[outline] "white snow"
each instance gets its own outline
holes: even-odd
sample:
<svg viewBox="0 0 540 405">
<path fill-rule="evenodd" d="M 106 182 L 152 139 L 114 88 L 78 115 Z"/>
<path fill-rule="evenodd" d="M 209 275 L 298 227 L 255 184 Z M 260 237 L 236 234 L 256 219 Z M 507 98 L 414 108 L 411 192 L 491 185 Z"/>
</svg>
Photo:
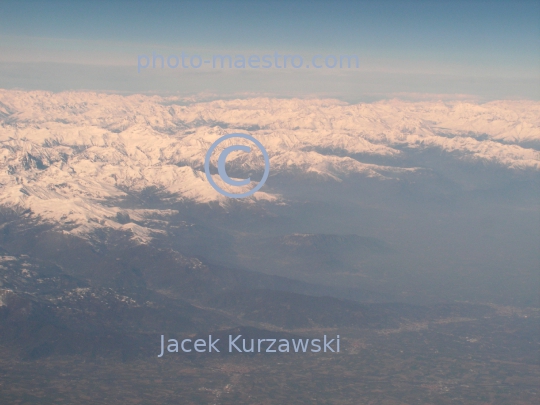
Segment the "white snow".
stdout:
<svg viewBox="0 0 540 405">
<path fill-rule="evenodd" d="M 155 210 L 124 210 L 104 203 L 125 196 L 125 190 L 139 191 L 154 186 L 177 197 L 201 203 L 216 202 L 224 204 L 228 200 L 209 185 L 203 170 L 204 157 L 210 145 L 222 135 L 233 132 L 249 133 L 263 143 L 270 156 L 272 174 L 291 171 L 313 174 L 338 181 L 351 174 L 384 179 L 417 170 L 361 163 L 343 154 L 359 154 L 389 158 L 401 155 L 400 147 L 419 148 L 431 147 L 457 153 L 464 158 L 493 162 L 512 170 L 540 170 L 540 153 L 527 145 L 540 142 L 540 103 L 532 101 L 498 101 L 482 104 L 463 102 L 406 102 L 397 100 L 351 105 L 335 100 L 311 100 L 259 98 L 196 103 L 184 106 L 174 104 L 176 99 L 140 95 L 126 96 L 79 92 L 52 93 L 39 91 L 0 90 L 0 200 L 0 204 L 21 210 L 31 210 L 33 215 L 66 228 L 71 233 L 83 235 L 100 226 L 131 231 L 136 239 L 145 242 L 156 231 L 133 223 L 123 225 L 114 220 L 118 211 L 127 212 L 134 221 L 142 221 L 149 216 L 168 216 L 175 212 Z M 261 156 L 255 152 L 248 155 L 242 153 L 229 155 L 234 165 L 261 169 Z M 280 203 L 280 196 L 259 192 L 241 202 L 247 204 L 263 199 Z M 225 189 L 240 192 L 226 187 L 216 175 L 214 180 Z M 221 147 L 233 144 L 230 140 Z"/>
</svg>

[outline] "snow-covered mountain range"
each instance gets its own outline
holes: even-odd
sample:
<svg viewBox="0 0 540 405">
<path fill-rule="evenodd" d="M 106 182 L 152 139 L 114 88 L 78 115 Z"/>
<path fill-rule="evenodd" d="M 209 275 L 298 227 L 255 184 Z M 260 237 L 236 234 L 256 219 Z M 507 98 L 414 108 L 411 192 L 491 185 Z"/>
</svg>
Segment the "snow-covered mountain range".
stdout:
<svg viewBox="0 0 540 405">
<path fill-rule="evenodd" d="M 540 171 L 540 103 L 531 101 L 499 101 L 482 104 L 459 102 L 405 102 L 396 100 L 351 105 L 335 100 L 311 100 L 258 98 L 201 102 L 141 95 L 124 96 L 81 92 L 50 93 L 0 90 L 0 204 L 59 225 L 73 234 L 83 235 L 99 226 L 132 231 L 136 238 L 147 240 L 155 230 L 117 219 L 126 212 L 134 221 L 173 214 L 172 210 L 121 210 L 110 202 L 124 196 L 127 192 L 156 187 L 173 195 L 179 200 L 226 203 L 227 198 L 216 192 L 207 181 L 203 167 L 205 155 L 211 144 L 226 133 L 239 132 L 250 134 L 263 143 L 270 156 L 271 175 L 293 173 L 339 182 L 347 176 L 364 176 L 383 180 L 424 170 L 417 167 L 401 167 L 399 158 L 409 150 L 433 149 L 451 153 L 458 160 L 489 162 L 517 173 Z M 229 167 L 249 173 L 261 171 L 261 158 L 255 153 L 231 155 Z M 251 204 L 261 199 L 279 202 L 287 197 L 270 193 L 264 189 L 241 203 Z M 364 163 L 378 158 L 390 164 Z M 223 148 L 233 143 L 224 141 Z"/>
</svg>

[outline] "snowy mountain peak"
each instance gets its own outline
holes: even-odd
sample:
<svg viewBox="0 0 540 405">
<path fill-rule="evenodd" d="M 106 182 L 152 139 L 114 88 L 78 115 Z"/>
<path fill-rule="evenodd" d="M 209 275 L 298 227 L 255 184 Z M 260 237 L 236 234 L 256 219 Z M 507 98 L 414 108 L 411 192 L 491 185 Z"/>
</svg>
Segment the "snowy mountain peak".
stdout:
<svg viewBox="0 0 540 405">
<path fill-rule="evenodd" d="M 33 216 L 60 226 L 68 232 L 84 235 L 98 227 L 109 227 L 130 232 L 140 241 L 148 240 L 156 230 L 142 224 L 148 216 L 172 214 L 166 210 L 121 210 L 112 202 L 126 196 L 127 192 L 155 187 L 181 200 L 226 204 L 228 200 L 209 185 L 203 167 L 205 154 L 211 144 L 225 134 L 233 132 L 249 133 L 263 143 L 270 157 L 272 175 L 292 172 L 340 181 L 346 176 L 355 175 L 381 179 L 396 178 L 405 173 L 415 173 L 419 168 L 401 167 L 399 163 L 406 149 L 420 150 L 429 148 L 455 154 L 467 160 L 491 162 L 511 170 L 540 171 L 540 103 L 529 101 L 500 101 L 483 104 L 386 101 L 370 104 L 351 105 L 334 100 L 290 100 L 259 98 L 244 100 L 222 100 L 181 105 L 178 99 L 138 95 L 124 96 L 82 92 L 49 93 L 0 90 L 0 204 L 19 210 L 30 210 Z M 260 157 L 256 151 L 248 155 L 241 153 L 231 155 L 228 167 L 238 173 L 256 173 L 261 171 Z M 258 200 L 279 201 L 280 196 L 259 192 L 241 202 L 249 204 Z M 393 164 L 366 163 L 362 157 L 388 162 Z M 215 174 L 214 180 L 226 189 L 227 185 Z M 118 215 L 128 215 L 130 221 L 123 224 Z"/>
</svg>

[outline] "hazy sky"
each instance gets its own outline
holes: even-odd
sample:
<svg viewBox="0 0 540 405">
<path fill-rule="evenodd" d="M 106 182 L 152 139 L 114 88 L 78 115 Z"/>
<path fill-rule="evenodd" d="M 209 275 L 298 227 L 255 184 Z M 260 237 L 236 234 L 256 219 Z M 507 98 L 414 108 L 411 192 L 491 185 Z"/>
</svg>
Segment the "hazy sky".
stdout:
<svg viewBox="0 0 540 405">
<path fill-rule="evenodd" d="M 328 2 L 317 1 L 275 2 L 236 1 L 116 2 L 37 2 L 4 0 L 0 8 L 0 87 L 55 90 L 84 89 L 131 92 L 149 92 L 191 94 L 200 92 L 227 95 L 246 93 L 262 93 L 278 95 L 329 95 L 353 100 L 372 99 L 395 96 L 410 97 L 476 97 L 480 99 L 507 98 L 540 98 L 540 1 L 378 1 Z M 360 69 L 278 70 L 149 69 L 137 74 L 137 54 L 150 54 L 154 51 L 165 56 L 182 52 L 207 56 L 217 53 L 241 54 L 292 53 L 310 58 L 315 54 L 357 54 L 360 61 Z"/>
</svg>

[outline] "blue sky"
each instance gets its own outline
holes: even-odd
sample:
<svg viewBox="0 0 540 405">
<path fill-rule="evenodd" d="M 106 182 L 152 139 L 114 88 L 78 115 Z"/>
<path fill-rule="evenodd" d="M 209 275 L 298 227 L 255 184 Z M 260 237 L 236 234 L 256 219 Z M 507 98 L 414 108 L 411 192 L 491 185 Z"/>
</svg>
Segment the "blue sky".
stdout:
<svg viewBox="0 0 540 405">
<path fill-rule="evenodd" d="M 300 1 L 292 2 L 252 1 L 100 2 L 10 2 L 4 0 L 0 8 L 0 87 L 55 90 L 77 90 L 84 89 L 129 92 L 236 94 L 245 93 L 301 96 L 306 95 L 326 95 L 350 99 L 386 98 L 401 94 L 422 97 L 427 94 L 493 99 L 498 98 L 540 98 L 540 2 L 528 1 L 363 1 L 344 2 Z M 240 71 L 179 71 L 155 70 L 137 74 L 137 54 L 150 54 L 154 51 L 166 55 L 183 51 L 203 54 L 224 53 L 261 54 L 275 51 L 310 56 L 314 54 L 357 54 L 361 67 L 354 71 L 279 71 L 272 69 L 266 72 Z"/>
</svg>

